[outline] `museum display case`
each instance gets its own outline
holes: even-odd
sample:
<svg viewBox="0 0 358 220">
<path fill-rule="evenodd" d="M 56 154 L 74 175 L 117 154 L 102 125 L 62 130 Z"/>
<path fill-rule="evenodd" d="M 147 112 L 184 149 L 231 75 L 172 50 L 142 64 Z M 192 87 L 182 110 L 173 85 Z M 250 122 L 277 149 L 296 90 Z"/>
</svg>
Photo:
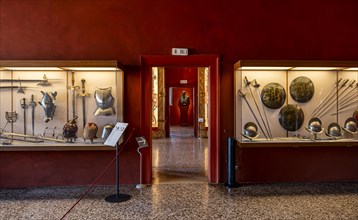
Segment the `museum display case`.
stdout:
<svg viewBox="0 0 358 220">
<path fill-rule="evenodd" d="M 28 60 L 24 61 L 18 60 L 0 60 L 0 99 L 1 103 L 0 110 L 0 150 L 19 150 L 23 149 L 32 150 L 76 150 L 83 149 L 100 150 L 111 149 L 113 148 L 102 145 L 116 122 L 123 121 L 123 68 L 117 61 L 109 60 L 63 60 Z"/>
<path fill-rule="evenodd" d="M 358 146 L 357 122 L 358 118 L 358 61 L 263 61 L 241 60 L 234 65 L 235 111 L 235 136 L 240 147 L 260 147 L 264 146 L 279 147 L 320 146 L 336 146 L 340 145 L 349 146 Z"/>
</svg>

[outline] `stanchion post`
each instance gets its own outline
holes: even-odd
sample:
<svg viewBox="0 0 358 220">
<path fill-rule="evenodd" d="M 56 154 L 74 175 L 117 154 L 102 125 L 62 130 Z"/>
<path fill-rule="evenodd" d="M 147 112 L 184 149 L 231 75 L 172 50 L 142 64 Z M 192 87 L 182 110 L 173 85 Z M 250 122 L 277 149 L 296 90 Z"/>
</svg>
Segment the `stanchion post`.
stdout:
<svg viewBox="0 0 358 220">
<path fill-rule="evenodd" d="M 230 188 L 234 188 L 239 186 L 235 181 L 235 169 L 236 163 L 235 165 L 236 149 L 235 151 L 236 145 L 236 139 L 229 136 L 228 141 L 227 149 L 228 153 L 228 160 L 227 158 L 228 164 L 228 180 L 227 187 Z"/>
</svg>

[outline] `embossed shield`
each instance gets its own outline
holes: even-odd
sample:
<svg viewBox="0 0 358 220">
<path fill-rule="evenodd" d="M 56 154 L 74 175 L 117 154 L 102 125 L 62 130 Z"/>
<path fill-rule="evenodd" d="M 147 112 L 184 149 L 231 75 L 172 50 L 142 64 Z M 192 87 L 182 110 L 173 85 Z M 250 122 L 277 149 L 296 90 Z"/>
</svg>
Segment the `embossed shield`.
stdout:
<svg viewBox="0 0 358 220">
<path fill-rule="evenodd" d="M 284 87 L 278 83 L 270 83 L 266 85 L 265 85 L 261 92 L 261 99 L 264 105 L 269 108 L 273 109 L 277 109 L 281 107 L 284 103 L 286 98 L 286 93 Z"/>
<path fill-rule="evenodd" d="M 292 104 L 288 104 L 281 109 L 279 115 L 279 122 L 282 127 L 288 131 L 295 131 L 300 129 L 304 121 L 304 113 L 302 109 L 299 105 Z"/>
<path fill-rule="evenodd" d="M 312 98 L 314 94 L 314 85 L 312 81 L 307 77 L 303 76 L 301 76 L 296 78 L 291 82 L 290 87 L 290 94 L 292 98 L 296 101 L 301 103 L 305 103 L 312 99 Z"/>
</svg>

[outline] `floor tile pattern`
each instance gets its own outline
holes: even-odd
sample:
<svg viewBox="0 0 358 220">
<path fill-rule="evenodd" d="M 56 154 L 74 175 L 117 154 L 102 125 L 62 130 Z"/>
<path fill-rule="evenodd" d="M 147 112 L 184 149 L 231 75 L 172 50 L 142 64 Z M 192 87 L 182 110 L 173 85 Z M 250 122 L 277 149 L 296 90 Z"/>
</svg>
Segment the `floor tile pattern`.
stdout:
<svg viewBox="0 0 358 220">
<path fill-rule="evenodd" d="M 65 219 L 188 219 L 358 219 L 358 182 L 342 182 L 338 183 L 265 184 L 246 185 L 233 189 L 229 189 L 221 184 L 213 185 L 201 183 L 156 184 L 137 190 L 134 185 L 120 186 L 120 192 L 132 195 L 131 200 L 121 203 L 109 203 L 104 200 L 106 196 L 115 193 L 115 186 L 95 186 L 84 199 L 67 215 Z M 11 189 L 0 189 L 0 219 L 8 220 L 17 219 L 60 219 L 82 194 L 87 187 L 47 187 L 45 188 Z"/>
<path fill-rule="evenodd" d="M 193 127 L 188 127 L 172 126 L 170 130 L 171 138 L 153 139 L 152 157 L 153 165 L 153 183 L 187 182 L 208 182 L 207 178 L 208 154 L 208 138 L 198 138 L 194 137 L 194 132 Z"/>
</svg>

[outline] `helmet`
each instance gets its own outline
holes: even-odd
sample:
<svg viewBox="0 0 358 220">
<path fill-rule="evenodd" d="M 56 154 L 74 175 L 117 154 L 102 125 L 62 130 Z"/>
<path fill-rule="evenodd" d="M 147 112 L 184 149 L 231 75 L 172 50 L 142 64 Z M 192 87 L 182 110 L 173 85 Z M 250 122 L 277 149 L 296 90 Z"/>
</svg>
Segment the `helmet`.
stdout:
<svg viewBox="0 0 358 220">
<path fill-rule="evenodd" d="M 307 130 L 311 132 L 314 132 L 319 133 L 323 131 L 322 124 L 321 120 L 318 118 L 313 118 L 309 121 Z"/>
<path fill-rule="evenodd" d="M 257 127 L 255 123 L 251 122 L 249 122 L 245 124 L 244 129 L 244 135 L 248 136 L 249 137 L 256 137 L 258 135 L 257 131 Z"/>
<path fill-rule="evenodd" d="M 341 136 L 341 129 L 338 123 L 331 123 L 328 127 L 326 135 L 332 137 L 336 137 L 336 138 Z"/>
<path fill-rule="evenodd" d="M 104 139 L 108 139 L 107 138 L 113 129 L 114 127 L 114 125 L 110 123 L 109 123 L 105 125 L 102 132 L 102 136 L 100 136 Z"/>
<path fill-rule="evenodd" d="M 345 122 L 344 127 L 342 129 L 349 133 L 357 133 L 357 124 L 356 119 L 352 118 L 348 118 Z"/>
</svg>

